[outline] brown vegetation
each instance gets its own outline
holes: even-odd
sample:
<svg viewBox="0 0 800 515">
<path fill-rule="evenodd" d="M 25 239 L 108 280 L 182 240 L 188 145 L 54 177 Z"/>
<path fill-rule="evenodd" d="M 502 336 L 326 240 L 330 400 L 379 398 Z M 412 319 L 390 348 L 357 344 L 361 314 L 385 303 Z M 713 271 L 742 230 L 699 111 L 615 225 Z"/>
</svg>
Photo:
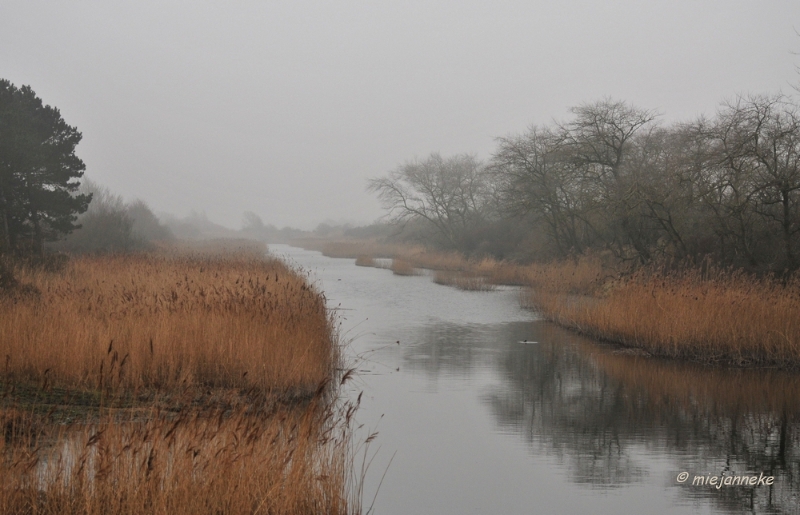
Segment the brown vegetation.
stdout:
<svg viewBox="0 0 800 515">
<path fill-rule="evenodd" d="M 800 365 L 800 286 L 797 280 L 784 284 L 770 278 L 756 278 L 740 273 L 720 271 L 702 273 L 694 270 L 680 273 L 638 273 L 622 281 L 593 283 L 591 273 L 577 274 L 582 280 L 558 282 L 555 273 L 541 281 L 531 290 L 529 302 L 548 318 L 596 337 L 643 349 L 654 355 L 739 365 L 775 366 L 794 368 Z M 594 287 L 595 297 L 573 295 L 587 290 L 570 290 L 570 284 Z"/>
<path fill-rule="evenodd" d="M 377 267 L 378 265 L 374 258 L 371 255 L 361 254 L 356 258 L 355 264 L 356 266 L 371 267 Z"/>
<path fill-rule="evenodd" d="M 426 250 L 420 247 L 395 245 L 392 253 L 405 269 L 421 268 L 434 269 L 434 282 L 466 289 L 487 289 L 494 285 L 524 285 L 530 289 L 522 297 L 523 304 L 539 311 L 548 319 L 602 339 L 642 349 L 653 355 L 744 366 L 776 366 L 784 368 L 798 368 L 800 361 L 800 279 L 779 280 L 726 270 L 689 270 L 665 273 L 645 272 L 632 273 L 630 266 L 617 260 L 610 254 L 592 253 L 549 263 L 522 264 L 486 258 L 479 260 L 469 259 L 456 253 Z M 337 242 L 338 250 L 367 248 L 374 243 L 354 240 L 345 244 Z"/>
<path fill-rule="evenodd" d="M 264 247 L 241 242 L 234 245 L 218 243 L 169 246 L 150 254 L 74 258 L 58 273 L 20 267 L 15 274 L 22 285 L 0 296 L 0 353 L 3 357 L 0 456 L 0 512 L 86 514 L 203 513 L 338 514 L 359 512 L 358 478 L 352 475 L 351 421 L 356 406 L 335 404 L 335 371 L 340 365 L 336 339 L 323 296 L 280 261 L 264 258 Z"/>
<path fill-rule="evenodd" d="M 376 258 L 393 258 L 404 246 L 399 244 L 383 243 L 374 240 L 356 239 L 342 239 L 334 240 L 322 238 L 301 238 L 292 240 L 292 244 L 299 246 L 306 249 L 319 251 L 326 256 L 336 258 L 356 258 L 360 255 L 367 255 Z"/>
<path fill-rule="evenodd" d="M 57 513 L 62 514 L 176 514 L 257 513 L 284 514 L 351 513 L 358 503 L 348 499 L 351 456 L 348 413 L 333 414 L 329 409 L 312 403 L 307 409 L 280 409 L 265 416 L 238 411 L 231 414 L 193 410 L 182 411 L 177 417 L 154 413 L 142 420 L 120 421 L 110 416 L 97 423 L 67 427 L 31 413 L 6 408 L 0 415 L 6 436 L 0 443 L 3 460 L 0 466 L 0 512 L 7 514 Z"/>
<path fill-rule="evenodd" d="M 389 268 L 395 275 L 408 276 L 415 275 L 417 274 L 416 270 L 411 263 L 403 259 L 395 258 L 392 262 Z"/>
<path fill-rule="evenodd" d="M 398 259 L 408 262 L 416 268 L 422 268 L 432 270 L 465 271 L 473 270 L 478 264 L 483 264 L 486 268 L 490 262 L 494 266 L 501 264 L 510 266 L 510 263 L 498 261 L 488 258 L 480 261 L 470 260 L 458 252 L 434 250 L 428 249 L 421 245 L 397 243 L 384 243 L 373 240 L 345 239 L 341 240 L 306 239 L 293 241 L 304 248 L 321 251 L 325 256 L 339 258 L 343 257 L 354 258 L 367 263 L 366 259 L 385 258 Z M 481 275 L 490 275 L 484 267 L 480 269 Z M 362 266 L 371 266 L 358 264 Z"/>
<path fill-rule="evenodd" d="M 243 252 L 224 257 L 173 250 L 169 253 L 99 257 L 82 256 L 71 261 L 61 275 L 23 269 L 17 273 L 19 281 L 38 289 L 39 295 L 22 299 L 12 296 L 0 300 L 0 351 L 7 380 L 54 384 L 74 388 L 170 389 L 191 386 L 199 387 L 256 388 L 262 391 L 296 389 L 312 392 L 319 383 L 330 376 L 336 355 L 323 297 L 280 261 L 268 260 Z"/>
<path fill-rule="evenodd" d="M 494 289 L 494 285 L 490 283 L 483 277 L 479 275 L 468 274 L 460 272 L 442 271 L 436 271 L 433 277 L 433 281 L 438 284 L 444 285 L 453 286 L 459 289 L 473 291 L 490 291 Z"/>
</svg>

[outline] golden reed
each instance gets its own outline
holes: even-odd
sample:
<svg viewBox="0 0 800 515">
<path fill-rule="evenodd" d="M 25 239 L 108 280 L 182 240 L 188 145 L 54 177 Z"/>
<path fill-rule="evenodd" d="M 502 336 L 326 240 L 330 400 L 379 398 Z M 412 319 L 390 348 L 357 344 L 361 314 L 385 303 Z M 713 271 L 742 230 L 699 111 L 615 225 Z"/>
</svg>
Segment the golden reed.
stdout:
<svg viewBox="0 0 800 515">
<path fill-rule="evenodd" d="M 301 274 L 251 248 L 232 253 L 216 245 L 170 247 L 151 254 L 73 258 L 60 274 L 18 269 L 19 281 L 28 286 L 0 299 L 0 349 L 2 380 L 0 460 L 0 512 L 11 514 L 57 513 L 62 514 L 275 514 L 360 513 L 360 478 L 353 474 L 352 422 L 356 405 L 336 403 L 335 389 L 349 374 L 336 381 L 340 360 L 334 325 L 325 308 L 325 299 Z"/>
<path fill-rule="evenodd" d="M 528 302 L 550 319 L 596 337 L 643 349 L 654 355 L 743 366 L 777 366 L 783 368 L 797 368 L 800 364 L 800 284 L 797 279 L 784 283 L 771 278 L 755 278 L 738 272 L 720 271 L 708 273 L 692 270 L 667 274 L 653 273 L 639 273 L 622 280 L 592 285 L 582 292 L 578 287 L 573 293 L 553 281 L 542 281 L 530 291 Z M 591 296 L 583 294 L 593 289 L 596 295 Z"/>
<path fill-rule="evenodd" d="M 332 324 L 326 312 L 324 297 L 280 261 L 243 254 L 220 256 L 163 253 L 96 257 L 85 256 L 72 259 L 62 274 L 28 271 L 18 272 L 19 280 L 36 288 L 39 294 L 0 299 L 0 364 L 5 380 L 44 382 L 74 388 L 171 389 L 180 386 L 255 388 L 263 391 L 293 389 L 312 391 L 331 374 L 337 350 L 332 339 Z"/>
<path fill-rule="evenodd" d="M 686 270 L 664 274 L 653 272 L 634 274 L 608 256 L 592 255 L 548 263 L 522 264 L 492 259 L 469 259 L 456 253 L 431 251 L 418 246 L 378 243 L 367 240 L 317 241 L 315 247 L 342 257 L 354 257 L 358 254 L 393 258 L 403 261 L 412 267 L 436 270 L 434 278 L 437 282 L 467 289 L 483 289 L 483 284 L 527 286 L 529 290 L 523 296 L 523 304 L 539 311 L 548 319 L 599 338 L 646 350 L 654 355 L 743 366 L 775 366 L 783 368 L 800 368 L 800 276 L 787 281 L 749 276 L 740 272 L 721 270 Z"/>
</svg>

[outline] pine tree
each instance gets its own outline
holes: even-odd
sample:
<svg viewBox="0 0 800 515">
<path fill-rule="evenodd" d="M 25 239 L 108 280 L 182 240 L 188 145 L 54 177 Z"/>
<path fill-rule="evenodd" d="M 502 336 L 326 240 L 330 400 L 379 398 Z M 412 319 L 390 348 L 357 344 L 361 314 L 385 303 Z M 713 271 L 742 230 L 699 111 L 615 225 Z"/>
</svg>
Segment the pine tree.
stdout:
<svg viewBox="0 0 800 515">
<path fill-rule="evenodd" d="M 44 242 L 54 240 L 76 228 L 75 221 L 78 214 L 86 210 L 91 196 L 76 193 L 86 165 L 75 154 L 75 149 L 82 136 L 78 129 L 65 123 L 58 109 L 44 104 L 29 86 L 16 87 L 7 80 L 0 79 L 0 255 L 12 252 L 42 254 Z"/>
</svg>

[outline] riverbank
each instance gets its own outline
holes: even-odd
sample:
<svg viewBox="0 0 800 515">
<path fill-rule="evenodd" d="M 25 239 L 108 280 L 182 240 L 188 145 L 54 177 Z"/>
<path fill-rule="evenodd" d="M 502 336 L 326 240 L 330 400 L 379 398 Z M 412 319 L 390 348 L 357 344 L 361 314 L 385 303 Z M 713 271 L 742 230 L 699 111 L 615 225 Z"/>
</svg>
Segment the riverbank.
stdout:
<svg viewBox="0 0 800 515">
<path fill-rule="evenodd" d="M 471 260 L 458 254 L 435 252 L 416 246 L 389 245 L 366 241 L 301 242 L 332 257 L 361 257 L 362 265 L 381 257 L 402 260 L 408 266 L 436 270 L 437 282 L 467 289 L 485 289 L 485 285 L 517 285 L 527 287 L 522 297 L 523 304 L 559 324 L 596 338 L 639 350 L 650 355 L 726 366 L 747 367 L 772 367 L 797 370 L 800 366 L 800 277 L 782 281 L 767 277 L 758 278 L 730 270 L 688 270 L 665 273 L 654 271 L 630 272 L 607 258 L 593 256 L 544 264 L 521 264 L 491 259 Z"/>
<path fill-rule="evenodd" d="M 5 487 L 0 493 L 0 510 L 4 513 L 282 513 L 358 513 L 358 500 L 353 498 L 351 431 L 352 409 L 334 404 L 340 358 L 335 326 L 326 309 L 324 296 L 301 275 L 278 260 L 264 257 L 264 246 L 238 244 L 236 250 L 215 244 L 206 248 L 171 246 L 147 254 L 72 257 L 58 273 L 21 267 L 14 273 L 21 287 L 0 297 L 0 353 L 3 357 L 1 423 L 4 430 L 0 476 Z"/>
<path fill-rule="evenodd" d="M 768 277 L 757 278 L 729 270 L 687 270 L 667 273 L 644 271 L 600 282 L 574 281 L 572 277 L 596 275 L 578 271 L 583 265 L 579 262 L 554 265 L 535 278 L 523 301 L 555 322 L 596 338 L 643 350 L 655 356 L 740 367 L 773 367 L 797 370 L 800 366 L 800 284 L 798 278 L 785 282 Z"/>
<path fill-rule="evenodd" d="M 519 306 L 520 288 L 498 287 L 492 292 L 474 292 L 436 285 L 429 271 L 413 276 L 397 276 L 386 268 L 354 267 L 354 259 L 331 259 L 299 248 L 275 246 L 273 250 L 313 271 L 328 296 L 343 312 L 342 331 L 353 338 L 349 352 L 368 356 L 358 373 L 366 388 L 358 423 L 380 428 L 380 448 L 365 486 L 365 499 L 371 499 L 381 480 L 381 471 L 388 469 L 375 503 L 375 513 L 528 513 L 533 505 L 548 513 L 685 513 L 692 510 L 719 513 L 792 511 L 798 489 L 798 415 L 797 410 L 798 374 L 769 369 L 713 367 L 675 360 L 642 357 L 644 353 L 588 338 L 544 320 Z M 677 484 L 676 477 L 681 470 L 696 474 L 745 474 L 754 471 L 775 477 L 774 488 L 716 489 Z"/>
</svg>

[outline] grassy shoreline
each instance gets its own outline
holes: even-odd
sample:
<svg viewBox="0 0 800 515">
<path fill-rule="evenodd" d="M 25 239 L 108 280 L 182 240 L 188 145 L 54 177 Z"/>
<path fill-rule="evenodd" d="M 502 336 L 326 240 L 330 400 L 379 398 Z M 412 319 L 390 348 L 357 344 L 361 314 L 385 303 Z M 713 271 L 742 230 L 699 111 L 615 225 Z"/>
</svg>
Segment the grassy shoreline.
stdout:
<svg viewBox="0 0 800 515">
<path fill-rule="evenodd" d="M 24 288 L 0 296 L 0 355 L 4 361 L 0 388 L 1 468 L 0 510 L 4 513 L 127 514 L 162 513 L 207 513 L 344 514 L 360 512 L 352 466 L 352 405 L 335 402 L 341 366 L 335 325 L 326 308 L 324 296 L 284 263 L 264 256 L 264 246 L 250 245 L 235 251 L 215 245 L 206 248 L 168 247 L 147 254 L 73 257 L 59 273 L 21 268 L 14 273 Z"/>
<path fill-rule="evenodd" d="M 794 370 L 800 369 L 800 280 L 781 281 L 768 277 L 757 278 L 729 270 L 688 270 L 673 272 L 643 271 L 605 281 L 589 279 L 603 276 L 602 267 L 596 262 L 586 260 L 542 267 L 533 278 L 524 302 L 554 322 L 598 339 L 645 351 L 654 356 L 739 367 L 767 367 Z"/>
<path fill-rule="evenodd" d="M 800 277 L 779 280 L 769 277 L 754 277 L 735 271 L 706 267 L 704 271 L 689 269 L 665 273 L 655 270 L 632 272 L 606 257 L 590 256 L 543 264 L 522 264 L 491 259 L 469 259 L 456 253 L 430 251 L 418 246 L 406 246 L 355 240 L 345 241 L 299 241 L 299 243 L 333 257 L 359 257 L 362 263 L 379 258 L 401 259 L 410 267 L 433 269 L 435 282 L 470 290 L 487 290 L 493 285 L 516 285 L 525 287 L 521 302 L 553 322 L 601 340 L 640 350 L 649 355 L 733 367 L 767 367 L 800 371 Z"/>
</svg>

